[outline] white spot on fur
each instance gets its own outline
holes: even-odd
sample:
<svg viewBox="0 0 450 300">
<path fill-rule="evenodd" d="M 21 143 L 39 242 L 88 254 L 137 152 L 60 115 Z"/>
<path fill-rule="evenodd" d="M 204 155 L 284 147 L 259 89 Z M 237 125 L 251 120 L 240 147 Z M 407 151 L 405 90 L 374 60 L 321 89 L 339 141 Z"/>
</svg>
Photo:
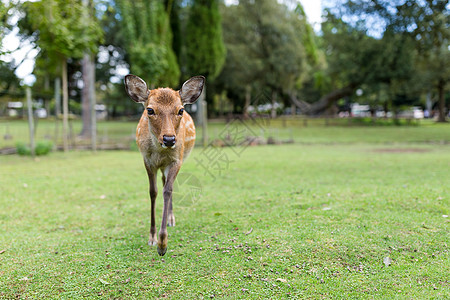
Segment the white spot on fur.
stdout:
<svg viewBox="0 0 450 300">
<path fill-rule="evenodd" d="M 170 169 L 170 166 L 167 166 L 164 171 L 164 175 L 167 180 L 168 177 L 168 173 Z"/>
<path fill-rule="evenodd" d="M 188 158 L 192 150 L 192 148 L 191 148 L 187 150 L 185 150 L 183 160 L 183 162 Z"/>
<path fill-rule="evenodd" d="M 187 127 L 191 125 L 193 123 L 190 119 L 188 122 L 186 122 L 185 126 Z"/>
<path fill-rule="evenodd" d="M 185 142 L 188 142 L 196 139 L 196 137 L 194 136 L 190 137 L 186 137 L 185 139 Z"/>
</svg>

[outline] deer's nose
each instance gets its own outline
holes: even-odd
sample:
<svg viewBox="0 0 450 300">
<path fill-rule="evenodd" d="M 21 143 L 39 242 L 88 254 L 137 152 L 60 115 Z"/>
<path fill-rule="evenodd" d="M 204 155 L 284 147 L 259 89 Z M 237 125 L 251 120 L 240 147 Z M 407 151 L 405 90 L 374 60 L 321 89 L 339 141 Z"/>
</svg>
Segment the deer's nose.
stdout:
<svg viewBox="0 0 450 300">
<path fill-rule="evenodd" d="M 163 142 L 165 146 L 169 147 L 169 148 L 174 146 L 176 141 L 175 136 L 168 136 L 164 135 L 163 138 Z"/>
</svg>

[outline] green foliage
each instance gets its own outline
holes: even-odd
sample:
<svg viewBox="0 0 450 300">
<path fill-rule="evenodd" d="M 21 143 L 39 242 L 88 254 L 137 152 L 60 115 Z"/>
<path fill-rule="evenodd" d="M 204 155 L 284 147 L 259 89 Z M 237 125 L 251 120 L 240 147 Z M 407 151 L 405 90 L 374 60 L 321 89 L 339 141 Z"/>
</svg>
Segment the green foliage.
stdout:
<svg viewBox="0 0 450 300">
<path fill-rule="evenodd" d="M 284 5 L 279 3 L 275 0 L 266 0 L 262 1 L 240 1 L 238 5 L 222 6 L 224 37 L 227 49 L 227 60 L 223 71 L 219 77 L 232 99 L 239 99 L 242 104 L 246 86 L 251 86 L 254 92 L 258 95 L 262 92 L 280 91 L 287 94 L 297 87 L 301 86 L 310 75 L 311 65 L 316 62 L 317 54 L 310 26 L 301 12 L 301 6 L 295 11 L 291 11 Z"/>
<path fill-rule="evenodd" d="M 0 48 L 2 48 L 2 41 L 4 37 L 5 33 L 5 28 L 7 24 L 6 23 L 8 10 L 5 4 L 1 1 L 0 2 Z M 2 54 L 1 51 L 0 54 Z"/>
<path fill-rule="evenodd" d="M 6 100 L 11 99 L 16 99 L 23 96 L 23 92 L 20 88 L 20 79 L 16 76 L 14 64 L 12 62 L 8 63 L 0 60 L 0 97 L 6 95 L 12 98 L 6 98 Z"/>
<path fill-rule="evenodd" d="M 16 142 L 16 149 L 18 154 L 23 156 L 26 155 L 31 155 L 31 151 L 29 146 L 27 144 L 22 142 L 18 142 L 17 144 Z"/>
<path fill-rule="evenodd" d="M 221 16 L 219 12 L 219 0 L 193 0 L 186 27 L 186 45 L 187 67 L 191 76 L 196 75 L 202 75 L 207 76 L 207 79 L 215 79 L 222 69 L 225 62 L 226 52 L 225 46 L 223 41 L 222 32 Z"/>
<path fill-rule="evenodd" d="M 53 143 L 50 141 L 38 141 L 36 145 L 35 152 L 37 156 L 45 155 L 51 152 L 53 148 Z"/>
<path fill-rule="evenodd" d="M 168 15 L 161 0 L 144 0 L 132 1 L 118 0 L 117 4 L 120 11 L 121 19 L 121 25 L 120 30 L 124 39 L 125 44 L 123 45 L 127 51 L 129 57 L 131 72 L 141 77 L 152 86 L 174 86 L 178 83 L 180 72 L 176 57 L 172 48 L 172 34 Z"/>
<path fill-rule="evenodd" d="M 354 85 L 364 84 L 372 93 L 378 93 L 379 88 L 386 89 L 388 96 L 388 102 L 395 107 L 398 99 L 405 98 L 413 98 L 424 93 L 428 93 L 435 88 L 443 102 L 444 89 L 448 88 L 448 84 L 450 76 L 450 52 L 447 46 L 450 39 L 448 1 L 416 1 L 412 0 L 396 1 L 380 0 L 374 5 L 374 1 L 340 1 L 336 3 L 327 10 L 326 21 L 323 27 L 327 50 L 329 66 L 329 73 L 334 79 L 336 85 L 345 85 L 352 81 Z"/>
<path fill-rule="evenodd" d="M 35 154 L 38 156 L 46 155 L 50 153 L 52 151 L 53 147 L 53 143 L 50 141 L 39 141 L 36 143 L 35 150 Z M 31 149 L 29 145 L 25 143 L 21 142 L 17 142 L 16 145 L 17 153 L 22 156 L 27 156 L 31 155 Z"/>
<path fill-rule="evenodd" d="M 308 58 L 311 64 L 317 64 L 319 61 L 319 50 L 316 43 L 315 38 L 315 34 L 311 25 L 307 21 L 307 17 L 303 7 L 301 3 L 296 6 L 295 12 L 298 16 L 298 22 L 301 23 L 301 26 L 298 26 L 298 33 L 302 39 L 302 43 L 308 56 Z"/>
<path fill-rule="evenodd" d="M 82 5 L 81 1 L 73 0 L 45 0 L 47 1 L 27 2 L 23 4 L 23 8 L 26 13 L 25 22 L 29 24 L 32 30 L 38 34 L 39 38 L 37 42 L 40 48 L 48 52 L 50 56 L 55 55 L 66 58 L 81 58 L 86 51 L 97 53 L 97 45 L 102 37 L 102 32 L 96 21 L 89 18 L 89 14 L 86 7 Z"/>
</svg>

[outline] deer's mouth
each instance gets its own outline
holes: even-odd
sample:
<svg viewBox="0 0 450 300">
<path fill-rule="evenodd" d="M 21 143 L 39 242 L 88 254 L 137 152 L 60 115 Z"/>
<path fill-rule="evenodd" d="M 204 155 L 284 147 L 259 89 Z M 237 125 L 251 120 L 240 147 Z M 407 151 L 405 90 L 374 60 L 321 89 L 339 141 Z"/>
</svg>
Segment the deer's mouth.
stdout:
<svg viewBox="0 0 450 300">
<path fill-rule="evenodd" d="M 169 147 L 164 144 L 165 143 L 160 143 L 161 147 L 164 149 L 169 149 L 167 148 L 174 149 L 176 145 L 175 144 Z"/>
</svg>

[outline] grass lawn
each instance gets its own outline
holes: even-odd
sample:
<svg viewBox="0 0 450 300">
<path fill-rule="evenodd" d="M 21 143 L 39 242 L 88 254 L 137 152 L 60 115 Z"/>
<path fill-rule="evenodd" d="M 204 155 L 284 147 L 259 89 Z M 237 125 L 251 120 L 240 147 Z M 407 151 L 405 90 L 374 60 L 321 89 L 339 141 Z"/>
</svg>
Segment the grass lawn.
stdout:
<svg viewBox="0 0 450 300">
<path fill-rule="evenodd" d="M 206 157 L 201 148 L 196 148 L 183 167 L 179 178 L 195 178 L 198 182 L 179 183 L 183 192 L 174 195 L 174 209 L 177 226 L 168 228 L 169 240 L 168 250 L 164 258 L 157 255 L 156 248 L 147 247 L 150 217 L 150 207 L 146 174 L 139 152 L 89 152 L 53 153 L 34 162 L 29 158 L 14 156 L 0 156 L 0 298 L 26 298 L 55 299 L 94 298 L 144 299 L 165 297 L 179 299 L 228 298 L 278 299 L 282 298 L 387 299 L 450 299 L 449 220 L 450 147 L 445 145 L 410 144 L 418 135 L 426 142 L 427 136 L 414 126 L 419 132 L 417 136 L 403 137 L 406 143 L 391 145 L 366 142 L 349 145 L 344 137 L 336 144 L 321 144 L 325 134 L 314 137 L 311 133 L 296 137 L 297 144 L 241 148 L 219 148 L 220 153 L 231 160 L 228 165 L 206 164 L 207 170 L 197 163 Z M 398 131 L 387 136 L 374 130 L 373 136 L 366 138 L 389 143 L 392 135 L 402 136 Z M 157 223 L 162 213 L 161 186 L 157 202 Z M 184 196 L 194 190 L 202 197 Z M 298 143 L 308 138 L 314 143 Z"/>
<path fill-rule="evenodd" d="M 326 119 L 308 119 L 305 127 L 304 119 L 300 118 L 280 118 L 275 120 L 259 119 L 254 122 L 249 121 L 245 123 L 234 121 L 227 125 L 222 121 L 211 121 L 208 126 L 209 141 L 225 136 L 227 127 L 245 131 L 247 135 L 260 136 L 265 138 L 272 137 L 281 140 L 293 139 L 296 143 L 312 144 L 349 143 L 450 143 L 450 124 L 438 124 L 431 120 L 422 120 L 418 123 L 415 122 L 408 126 L 403 121 L 402 126 L 354 126 L 348 119 L 329 119 L 330 126 L 326 126 Z M 138 121 L 103 121 L 97 123 L 97 135 L 98 143 L 132 143 Z M 16 146 L 17 142 L 29 142 L 28 124 L 26 120 L 16 120 L 0 119 L 0 148 Z M 36 140 L 40 141 L 48 139 L 54 141 L 57 135 L 58 144 L 62 146 L 62 124 L 60 120 L 58 131 L 54 131 L 56 127 L 53 120 L 38 120 L 36 131 Z M 81 132 L 82 125 L 80 120 L 70 121 L 72 130 L 74 143 L 83 143 L 75 137 Z M 202 128 L 197 126 L 198 146 L 202 135 Z M 11 139 L 4 139 L 4 135 L 11 135 Z M 85 144 L 90 142 L 84 140 Z"/>
</svg>

